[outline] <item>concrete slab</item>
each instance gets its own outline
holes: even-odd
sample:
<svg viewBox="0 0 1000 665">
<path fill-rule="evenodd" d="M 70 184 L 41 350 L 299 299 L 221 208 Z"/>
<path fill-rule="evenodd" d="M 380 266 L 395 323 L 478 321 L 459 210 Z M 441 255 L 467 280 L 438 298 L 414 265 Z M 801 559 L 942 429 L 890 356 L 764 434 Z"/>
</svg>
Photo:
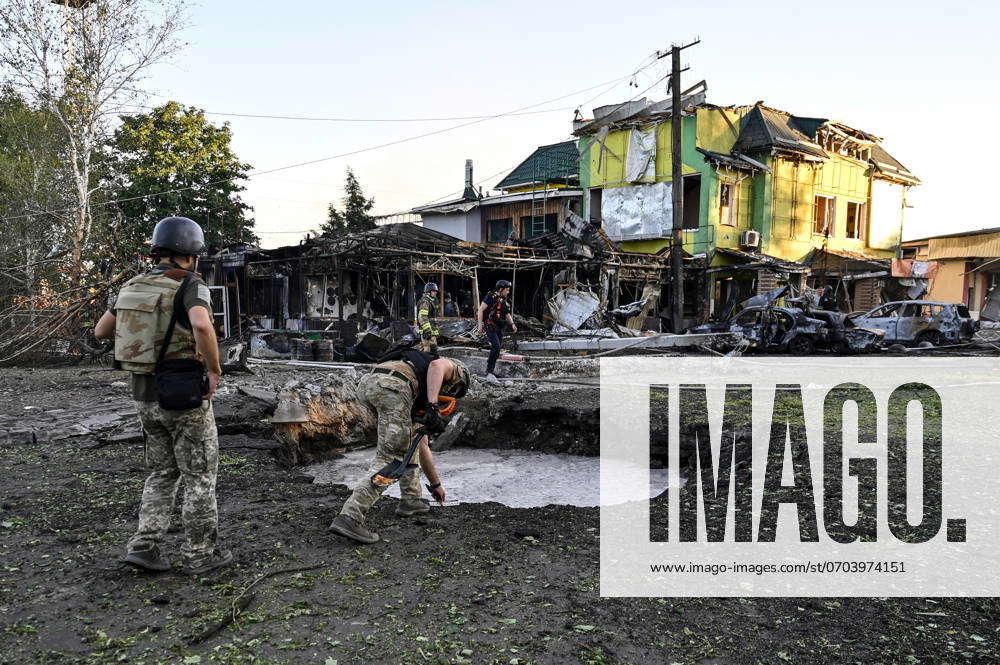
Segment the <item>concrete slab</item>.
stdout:
<svg viewBox="0 0 1000 665">
<path fill-rule="evenodd" d="M 602 338 L 572 337 L 560 339 L 525 342 L 519 343 L 518 349 L 524 351 L 602 351 L 621 350 L 633 348 L 670 348 L 695 347 L 703 345 L 716 346 L 733 346 L 741 339 L 739 333 L 725 333 L 714 333 L 675 335 L 665 333 L 639 338 L 618 338 L 612 339 Z"/>
</svg>

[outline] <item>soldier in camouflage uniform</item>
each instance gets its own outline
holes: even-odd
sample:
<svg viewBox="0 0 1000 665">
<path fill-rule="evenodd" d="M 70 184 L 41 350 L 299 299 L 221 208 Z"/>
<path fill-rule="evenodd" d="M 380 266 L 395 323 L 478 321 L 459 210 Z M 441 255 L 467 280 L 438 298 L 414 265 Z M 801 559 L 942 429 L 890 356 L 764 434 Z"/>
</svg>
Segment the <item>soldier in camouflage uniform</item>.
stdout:
<svg viewBox="0 0 1000 665">
<path fill-rule="evenodd" d="M 376 452 L 367 472 L 361 479 L 330 526 L 331 531 L 363 543 L 373 543 L 379 540 L 379 535 L 365 527 L 365 516 L 385 489 L 372 483 L 370 478 L 388 463 L 403 458 L 416 432 L 413 420 L 415 407 L 426 409 L 425 426 L 433 435 L 445 427 L 437 410 L 437 401 L 440 394 L 461 398 L 469 388 L 470 379 L 468 369 L 458 360 L 440 358 L 412 349 L 406 349 L 401 359 L 381 363 L 361 379 L 358 390 L 360 402 L 377 414 L 377 443 Z M 429 507 L 421 497 L 420 472 L 427 477 L 432 496 L 442 504 L 446 498 L 438 475 L 426 435 L 419 444 L 418 466 L 400 479 L 402 497 L 396 511 L 397 515 L 406 517 L 429 512 Z"/>
<path fill-rule="evenodd" d="M 430 282 L 425 285 L 423 295 L 417 305 L 417 326 L 421 336 L 420 350 L 437 355 L 437 336 L 439 332 L 434 326 L 432 318 L 437 316 L 437 305 L 438 287 L 436 283 Z"/>
<path fill-rule="evenodd" d="M 205 246 L 202 228 L 188 218 L 172 217 L 159 221 L 152 235 L 152 256 L 160 261 L 153 269 L 128 281 L 94 330 L 97 338 L 115 338 L 115 358 L 120 367 L 130 372 L 133 396 L 144 432 L 146 465 L 152 470 L 146 480 L 141 501 L 138 530 L 128 544 L 124 562 L 144 570 L 161 571 L 171 568 L 159 551 L 169 527 L 177 492 L 182 481 L 184 486 L 182 517 L 186 539 L 182 551 L 189 573 L 200 574 L 232 563 L 232 553 L 217 547 L 216 477 L 218 465 L 218 437 L 211 400 L 221 374 L 218 346 L 211 314 L 210 291 L 195 273 L 197 258 Z M 164 409 L 158 404 L 152 376 L 176 301 L 184 307 L 178 312 L 165 359 L 201 359 L 207 366 L 208 390 L 199 407 L 178 411 Z M 180 300 L 177 295 L 184 278 L 191 277 Z"/>
</svg>

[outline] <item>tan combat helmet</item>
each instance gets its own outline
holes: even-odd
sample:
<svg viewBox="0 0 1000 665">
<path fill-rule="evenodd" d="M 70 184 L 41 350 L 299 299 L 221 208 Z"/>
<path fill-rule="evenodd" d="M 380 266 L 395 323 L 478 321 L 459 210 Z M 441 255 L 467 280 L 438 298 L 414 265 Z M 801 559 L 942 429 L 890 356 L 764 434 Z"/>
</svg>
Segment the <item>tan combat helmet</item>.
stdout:
<svg viewBox="0 0 1000 665">
<path fill-rule="evenodd" d="M 442 393 L 454 398 L 459 399 L 465 396 L 471 385 L 471 376 L 467 367 L 460 361 L 453 359 L 448 359 L 454 364 L 454 370 L 452 373 L 452 378 L 446 381 L 442 387 Z"/>
</svg>

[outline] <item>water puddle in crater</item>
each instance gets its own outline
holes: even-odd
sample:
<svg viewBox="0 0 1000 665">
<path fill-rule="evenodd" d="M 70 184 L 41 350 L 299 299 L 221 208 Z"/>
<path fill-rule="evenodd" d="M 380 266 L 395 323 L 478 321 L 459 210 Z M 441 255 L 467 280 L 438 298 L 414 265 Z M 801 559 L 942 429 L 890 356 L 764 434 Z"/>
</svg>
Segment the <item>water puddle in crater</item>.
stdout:
<svg viewBox="0 0 1000 665">
<path fill-rule="evenodd" d="M 549 505 L 567 505 L 591 507 L 600 505 L 600 458 L 513 450 L 458 448 L 434 454 L 435 462 L 448 496 L 448 503 L 478 503 L 494 501 L 516 508 L 539 507 Z M 374 448 L 349 451 L 343 458 L 310 466 L 304 472 L 314 476 L 316 483 L 353 486 L 361 477 L 365 478 Z M 653 498 L 666 490 L 668 480 L 667 469 L 650 470 L 650 494 Z M 387 490 L 386 495 L 399 498 L 400 492 L 398 482 Z"/>
</svg>

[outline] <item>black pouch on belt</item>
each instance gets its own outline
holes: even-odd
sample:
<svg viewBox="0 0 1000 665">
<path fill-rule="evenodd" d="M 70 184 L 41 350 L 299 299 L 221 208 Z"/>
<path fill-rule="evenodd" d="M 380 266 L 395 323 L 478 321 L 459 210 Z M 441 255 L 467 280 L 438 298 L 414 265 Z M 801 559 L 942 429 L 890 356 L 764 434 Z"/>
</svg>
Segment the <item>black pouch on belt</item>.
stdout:
<svg viewBox="0 0 1000 665">
<path fill-rule="evenodd" d="M 174 298 L 174 307 L 154 372 L 154 389 L 159 406 L 165 410 L 173 411 L 193 409 L 201 405 L 203 395 L 208 392 L 208 380 L 206 367 L 202 361 L 192 358 L 166 360 L 165 356 L 171 340 L 176 320 L 178 307 L 183 307 L 183 296 L 192 276 L 188 274 L 184 279 Z"/>
</svg>

